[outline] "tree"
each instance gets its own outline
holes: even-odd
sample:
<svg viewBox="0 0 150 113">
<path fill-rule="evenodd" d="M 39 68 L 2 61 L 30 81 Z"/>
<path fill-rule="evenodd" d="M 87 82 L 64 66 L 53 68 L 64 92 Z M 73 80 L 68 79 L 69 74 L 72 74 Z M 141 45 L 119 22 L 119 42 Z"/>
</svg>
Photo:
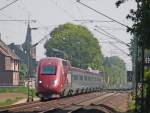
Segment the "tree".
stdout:
<svg viewBox="0 0 150 113">
<path fill-rule="evenodd" d="M 135 0 L 135 1 L 137 4 L 137 10 L 135 10 L 131 9 L 130 14 L 127 15 L 127 18 L 132 20 L 134 23 L 132 27 L 133 28 L 128 28 L 128 31 L 135 36 L 131 42 L 132 46 L 131 49 L 131 53 L 135 53 L 133 52 L 136 51 L 136 56 L 135 54 L 137 61 L 135 63 L 135 67 L 136 71 L 135 71 L 136 89 L 136 110 L 137 110 L 143 113 L 149 113 L 150 111 L 150 107 L 149 109 L 150 103 L 150 97 L 149 99 L 150 93 L 150 85 L 149 72 L 150 72 L 148 68 L 144 69 L 145 68 L 144 63 L 144 57 L 145 51 L 146 49 L 150 49 L 150 28 L 150 0 Z M 120 0 L 115 4 L 118 6 L 128 0 Z M 140 89 L 138 86 L 139 82 L 140 83 L 142 87 Z M 134 54 L 132 54 L 132 55 L 134 59 Z M 137 43 L 134 43 L 135 42 Z M 144 82 L 145 81 L 147 82 Z"/>
<path fill-rule="evenodd" d="M 132 20 L 134 23 L 132 27 L 133 28 L 128 28 L 127 31 L 134 35 L 136 35 L 136 37 L 139 37 L 138 44 L 140 46 L 144 46 L 146 48 L 150 48 L 150 37 L 149 39 L 150 35 L 150 31 L 149 33 L 150 25 L 150 7 L 149 3 L 150 5 L 150 0 L 135 0 L 135 1 L 137 5 L 137 10 L 132 9 L 130 10 L 130 14 L 127 15 L 126 18 Z M 119 0 L 116 2 L 116 6 L 119 7 L 120 5 L 121 4 L 129 0 Z"/>
<path fill-rule="evenodd" d="M 67 59 L 71 61 L 72 66 L 81 68 L 86 69 L 89 67 L 90 67 L 93 69 L 101 69 L 102 67 L 103 56 L 100 48 L 99 43 L 97 40 L 88 29 L 80 25 L 76 25 L 69 23 L 65 23 L 67 24 L 60 25 L 51 32 L 51 38 L 46 42 L 44 46 L 46 50 L 46 55 L 49 56 L 57 56 L 63 58 L 67 55 Z M 61 52 L 52 51 L 55 50 L 51 48 L 55 48 Z"/>
<path fill-rule="evenodd" d="M 117 56 L 114 56 L 110 57 L 105 57 L 104 60 L 104 67 L 106 75 L 108 79 L 106 80 L 107 82 L 108 85 L 109 83 L 109 88 L 124 88 L 124 87 L 127 82 L 126 68 L 125 65 L 124 61 Z"/>
<path fill-rule="evenodd" d="M 27 68 L 26 64 L 21 64 L 19 70 L 19 72 L 21 84 L 24 84 L 24 81 L 27 76 Z"/>
</svg>

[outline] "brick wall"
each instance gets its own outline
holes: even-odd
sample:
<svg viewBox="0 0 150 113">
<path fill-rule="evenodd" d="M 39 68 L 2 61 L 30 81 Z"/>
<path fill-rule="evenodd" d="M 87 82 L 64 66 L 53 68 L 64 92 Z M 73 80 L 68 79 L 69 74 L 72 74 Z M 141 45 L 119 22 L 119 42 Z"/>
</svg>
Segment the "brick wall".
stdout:
<svg viewBox="0 0 150 113">
<path fill-rule="evenodd" d="M 13 76 L 12 72 L 0 72 L 0 86 L 9 86 L 13 85 L 13 77 L 12 74 Z"/>
</svg>

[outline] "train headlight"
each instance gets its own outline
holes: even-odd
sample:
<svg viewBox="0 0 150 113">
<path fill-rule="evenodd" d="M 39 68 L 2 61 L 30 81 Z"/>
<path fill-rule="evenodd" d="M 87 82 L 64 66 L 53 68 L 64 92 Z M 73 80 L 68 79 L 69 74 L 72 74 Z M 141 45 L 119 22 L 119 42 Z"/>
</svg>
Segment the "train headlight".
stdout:
<svg viewBox="0 0 150 113">
<path fill-rule="evenodd" d="M 51 80 L 52 85 L 56 85 L 57 84 L 57 80 L 53 80 L 52 82 Z"/>
<path fill-rule="evenodd" d="M 39 81 L 40 85 L 42 82 L 40 79 Z"/>
</svg>

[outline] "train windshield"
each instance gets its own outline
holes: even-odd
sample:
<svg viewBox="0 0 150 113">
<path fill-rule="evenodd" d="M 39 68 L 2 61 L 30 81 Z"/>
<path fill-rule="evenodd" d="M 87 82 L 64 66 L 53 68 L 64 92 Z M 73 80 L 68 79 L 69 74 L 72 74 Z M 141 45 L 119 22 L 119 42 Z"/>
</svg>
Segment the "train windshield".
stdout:
<svg viewBox="0 0 150 113">
<path fill-rule="evenodd" d="M 52 65 L 47 65 L 49 66 L 43 66 L 42 70 L 42 74 L 51 75 L 57 74 L 56 73 L 56 66 Z"/>
</svg>

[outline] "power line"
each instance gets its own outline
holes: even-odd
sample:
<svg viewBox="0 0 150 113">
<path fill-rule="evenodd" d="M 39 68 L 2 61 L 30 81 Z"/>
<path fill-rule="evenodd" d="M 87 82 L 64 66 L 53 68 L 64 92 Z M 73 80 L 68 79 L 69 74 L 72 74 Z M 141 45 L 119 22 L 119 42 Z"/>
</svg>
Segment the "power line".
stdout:
<svg viewBox="0 0 150 113">
<path fill-rule="evenodd" d="M 77 21 L 81 22 L 79 21 L 83 22 L 81 21 L 85 22 L 84 21 L 93 23 L 94 22 L 114 22 L 112 21 L 100 20 L 89 20 L 91 19 L 84 20 L 80 20 L 76 19 L 78 20 L 74 20 L 72 21 Z"/>
<path fill-rule="evenodd" d="M 103 16 L 121 25 L 127 28 L 131 28 L 130 29 L 132 28 L 128 26 L 110 17 L 99 11 L 98 11 L 95 9 L 83 3 L 79 0 L 77 0 L 75 1 L 90 9 Z"/>
<path fill-rule="evenodd" d="M 49 1 L 52 3 L 60 9 L 62 9 L 60 10 L 67 14 L 70 18 L 74 19 L 74 17 L 65 9 L 59 5 L 57 4 L 58 3 L 52 0 Z"/>
<path fill-rule="evenodd" d="M 122 44 L 123 44 L 125 43 L 119 42 L 121 41 L 115 40 L 117 39 L 113 37 L 102 32 L 96 29 L 93 29 L 96 31 L 101 34 L 110 38 Z M 126 45 L 127 44 L 125 44 L 125 45 Z"/>
<path fill-rule="evenodd" d="M 12 19 L 12 17 L 8 16 L 5 14 L 1 12 L 0 13 L 0 14 L 7 18 Z"/>
<path fill-rule="evenodd" d="M 103 28 L 105 30 L 124 30 L 125 31 L 127 29 L 119 27 L 114 27 L 102 26 L 97 26 Z"/>
<path fill-rule="evenodd" d="M 84 15 L 83 17 L 82 12 L 80 8 L 81 7 L 76 6 L 77 9 L 82 19 L 84 19 Z"/>
<path fill-rule="evenodd" d="M 111 43 L 109 42 L 114 43 L 115 43 L 117 42 L 110 41 L 106 40 L 108 41 L 102 41 L 98 43 Z"/>
<path fill-rule="evenodd" d="M 18 1 L 20 0 L 14 0 L 14 1 L 6 5 L 1 8 L 0 7 L 0 11 L 8 7 Z"/>
<path fill-rule="evenodd" d="M 24 22 L 28 21 L 27 22 L 31 21 L 29 22 L 34 22 L 35 24 L 36 20 L 31 20 L 27 19 L 29 20 L 21 19 L 14 19 L 11 17 L 6 15 L 1 12 L 0 13 L 0 14 L 6 17 L 6 18 L 10 18 L 9 19 L 5 19 L 1 20 L 0 21 L 8 22 L 8 21 L 21 22 L 19 23 Z M 16 0 L 12 2 L 0 9 L 1 10 L 5 8 L 18 1 L 19 0 Z"/>
<path fill-rule="evenodd" d="M 49 38 L 50 34 L 48 34 L 46 35 L 36 43 L 33 45 L 31 46 L 34 47 L 41 43 L 45 40 Z"/>
<path fill-rule="evenodd" d="M 0 20 L 1 21 L 7 21 L 5 22 L 10 21 L 18 21 L 23 22 L 25 21 L 30 22 L 28 21 L 32 22 L 36 22 L 36 20 L 19 20 L 15 19 L 17 20 L 13 19 L 15 20 Z"/>
<path fill-rule="evenodd" d="M 105 30 L 97 26 L 94 26 L 100 30 L 95 29 L 96 31 L 127 46 L 130 47 L 130 45 L 124 42 L 125 42 L 117 38 L 111 34 L 104 30 Z M 100 32 L 99 30 L 103 31 L 104 33 Z M 106 34 L 105 34 L 106 33 Z"/>
<path fill-rule="evenodd" d="M 110 44 L 119 50 L 123 53 L 127 55 L 127 56 L 131 55 L 129 54 L 117 46 L 111 42 L 108 43 Z"/>
</svg>

